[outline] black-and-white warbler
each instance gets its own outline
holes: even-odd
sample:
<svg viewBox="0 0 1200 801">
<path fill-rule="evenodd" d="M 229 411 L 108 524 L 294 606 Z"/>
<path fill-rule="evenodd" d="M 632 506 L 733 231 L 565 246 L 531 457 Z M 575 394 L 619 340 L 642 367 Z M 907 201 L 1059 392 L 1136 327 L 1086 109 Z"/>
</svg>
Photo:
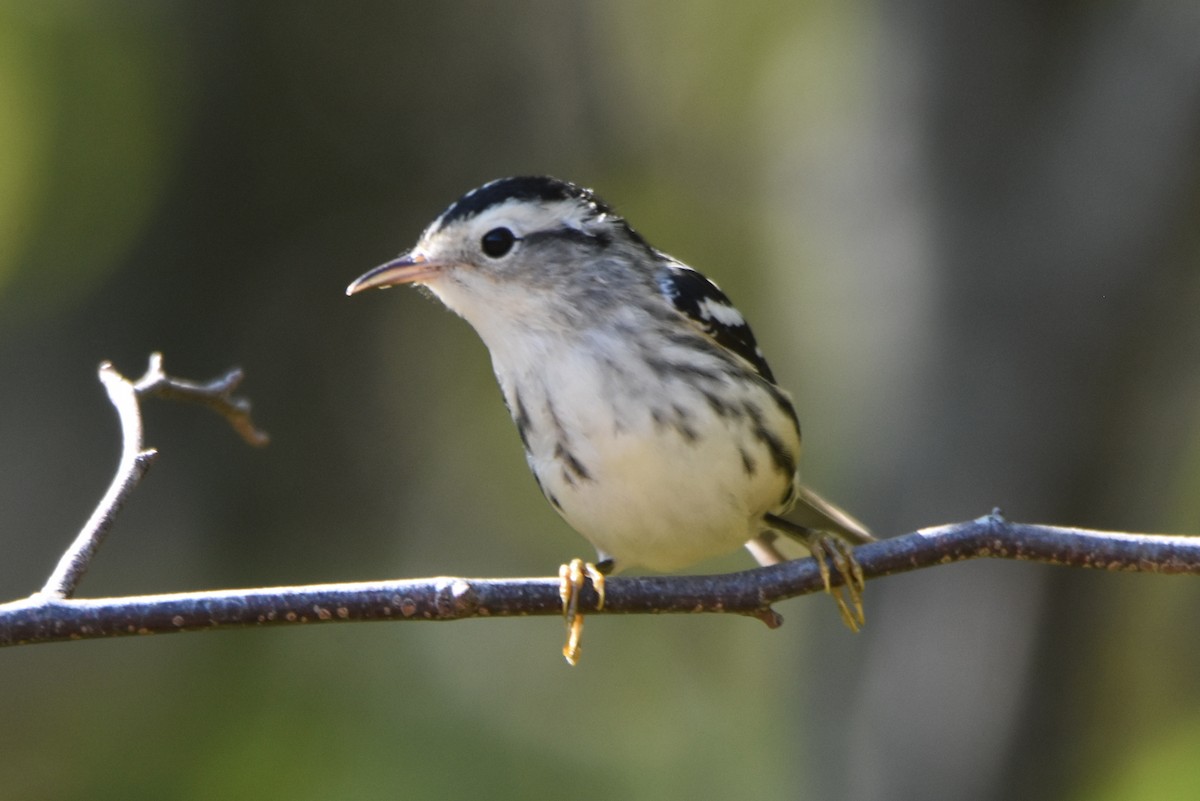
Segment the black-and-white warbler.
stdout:
<svg viewBox="0 0 1200 801">
<path fill-rule="evenodd" d="M 717 286 L 690 267 L 657 250 L 589 189 L 548 177 L 514 177 L 493 181 L 462 196 L 429 225 L 411 251 L 362 275 L 346 292 L 411 283 L 424 286 L 474 327 L 489 350 L 503 396 L 524 445 L 529 466 L 549 503 L 598 550 L 597 561 L 586 566 L 603 601 L 603 575 L 617 568 L 639 566 L 661 571 L 677 570 L 744 544 L 762 564 L 783 560 L 774 543 L 777 531 L 802 541 L 813 554 L 848 626 L 862 623 L 862 575 L 847 545 L 872 539 L 862 524 L 800 485 L 797 470 L 801 433 L 789 395 L 778 387 L 746 321 Z M 583 582 L 582 559 L 564 567 L 564 606 L 573 632 L 565 652 L 570 662 L 577 658 L 580 618 L 574 600 Z M 841 575 L 851 603 L 829 582 L 829 562 Z"/>
</svg>

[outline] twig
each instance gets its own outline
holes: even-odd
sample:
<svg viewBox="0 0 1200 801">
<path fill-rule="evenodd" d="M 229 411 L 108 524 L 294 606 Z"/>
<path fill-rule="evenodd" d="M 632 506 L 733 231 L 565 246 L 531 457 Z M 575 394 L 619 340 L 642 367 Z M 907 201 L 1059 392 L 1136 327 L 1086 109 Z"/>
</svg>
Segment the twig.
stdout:
<svg viewBox="0 0 1200 801">
<path fill-rule="evenodd" d="M 265 445 L 268 439 L 266 434 L 256 429 L 250 421 L 250 404 L 243 399 L 234 398 L 232 394 L 242 379 L 242 372 L 236 369 L 212 381 L 202 384 L 172 378 L 163 373 L 161 353 L 153 353 L 146 374 L 136 382 L 130 382 L 107 361 L 99 366 L 99 376 L 118 415 L 122 433 L 122 451 L 115 477 L 94 511 L 73 542 L 63 555 L 40 592 L 33 598 L 66 599 L 72 596 L 125 501 L 148 470 L 158 453 L 152 448 L 145 448 L 139 400 L 144 395 L 199 403 L 222 415 L 247 442 L 254 445 Z"/>
<path fill-rule="evenodd" d="M 454 620 L 482 617 L 561 615 L 558 578 L 496 580 L 443 577 L 415 580 L 318 585 L 79 600 L 38 597 L 0 605 L 0 646 L 117 636 L 238 627 L 379 620 Z M 975 520 L 921 531 L 859 547 L 854 552 L 868 579 L 977 558 L 1019 559 L 1069 567 L 1175 574 L 1200 574 L 1200 538 L 1120 533 L 1013 523 L 995 513 Z M 777 625 L 781 620 L 771 605 L 786 599 L 821 591 L 824 587 L 814 559 L 800 559 L 769 567 L 713 576 L 609 577 L 603 610 L 587 614 L 737 613 Z M 595 610 L 596 596 L 589 586 L 580 600 L 583 611 Z"/>
<path fill-rule="evenodd" d="M 138 397 L 148 396 L 199 404 L 224 417 L 234 430 L 249 444 L 255 446 L 265 446 L 269 441 L 269 436 L 254 426 L 250 418 L 251 404 L 247 399 L 234 397 L 232 393 L 238 388 L 245 374 L 238 368 L 231 369 L 224 375 L 203 384 L 168 376 L 163 371 L 161 353 L 152 353 L 146 374 L 133 385 Z"/>
</svg>

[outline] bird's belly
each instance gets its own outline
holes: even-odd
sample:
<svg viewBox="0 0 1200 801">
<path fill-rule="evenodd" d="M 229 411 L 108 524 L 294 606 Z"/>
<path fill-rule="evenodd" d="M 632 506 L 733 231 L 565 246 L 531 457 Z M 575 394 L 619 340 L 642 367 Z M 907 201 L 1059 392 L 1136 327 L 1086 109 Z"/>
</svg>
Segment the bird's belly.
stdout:
<svg viewBox="0 0 1200 801">
<path fill-rule="evenodd" d="M 568 523 L 587 538 L 603 554 L 613 558 L 618 568 L 639 566 L 661 571 L 678 570 L 710 557 L 729 552 L 759 533 L 763 514 L 780 508 L 795 477 L 773 466 L 767 447 L 750 436 L 736 420 L 724 420 L 706 409 L 687 410 L 688 429 L 655 421 L 649 411 L 641 418 L 628 414 L 619 425 L 605 414 L 595 415 L 587 427 L 573 426 L 572 430 L 587 432 L 566 442 L 544 443 L 530 450 L 529 462 L 543 489 Z"/>
</svg>

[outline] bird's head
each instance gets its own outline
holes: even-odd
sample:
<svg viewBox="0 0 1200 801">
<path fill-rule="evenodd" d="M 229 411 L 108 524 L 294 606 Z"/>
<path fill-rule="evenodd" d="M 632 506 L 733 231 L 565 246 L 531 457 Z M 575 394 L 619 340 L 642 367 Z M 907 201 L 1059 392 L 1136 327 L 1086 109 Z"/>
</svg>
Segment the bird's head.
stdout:
<svg viewBox="0 0 1200 801">
<path fill-rule="evenodd" d="M 553 320 L 554 312 L 570 317 L 581 293 L 591 296 L 583 307 L 596 310 L 596 302 L 619 303 L 621 299 L 612 289 L 654 280 L 644 268 L 651 248 L 627 223 L 589 189 L 550 177 L 509 177 L 490 182 L 462 196 L 428 226 L 413 249 L 357 278 L 346 290 L 350 295 L 369 289 L 413 283 L 427 287 L 449 307 L 480 329 L 493 317 Z"/>
</svg>

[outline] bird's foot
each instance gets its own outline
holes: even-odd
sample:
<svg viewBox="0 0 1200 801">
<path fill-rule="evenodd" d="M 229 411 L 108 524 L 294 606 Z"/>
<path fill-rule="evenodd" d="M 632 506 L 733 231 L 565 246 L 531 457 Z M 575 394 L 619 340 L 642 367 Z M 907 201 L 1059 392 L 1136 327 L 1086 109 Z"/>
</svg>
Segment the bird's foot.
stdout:
<svg viewBox="0 0 1200 801">
<path fill-rule="evenodd" d="M 861 567 L 853 554 L 853 548 L 839 537 L 813 532 L 805 543 L 817 563 L 826 592 L 834 598 L 843 622 L 852 631 L 857 632 L 865 622 L 862 596 L 865 585 L 865 578 Z M 831 563 L 843 582 L 836 587 L 832 583 Z"/>
<path fill-rule="evenodd" d="M 865 586 L 865 575 L 853 552 L 853 547 L 843 536 L 798 524 L 774 515 L 766 515 L 765 519 L 770 528 L 802 543 L 816 560 L 825 591 L 834 598 L 844 624 L 856 633 L 865 624 L 862 597 Z M 747 544 L 751 551 L 762 564 L 771 564 L 775 555 L 780 555 L 770 538 L 769 531 Z M 833 569 L 837 572 L 840 582 L 836 587 L 833 583 Z M 868 540 L 872 539 L 864 530 L 858 534 Z"/>
<path fill-rule="evenodd" d="M 596 564 L 577 558 L 559 567 L 560 595 L 568 633 L 567 641 L 563 649 L 563 655 L 569 664 L 576 665 L 581 655 L 581 641 L 584 617 L 578 608 L 579 596 L 589 577 L 598 598 L 596 610 L 603 609 L 605 598 L 605 574 Z"/>
</svg>

